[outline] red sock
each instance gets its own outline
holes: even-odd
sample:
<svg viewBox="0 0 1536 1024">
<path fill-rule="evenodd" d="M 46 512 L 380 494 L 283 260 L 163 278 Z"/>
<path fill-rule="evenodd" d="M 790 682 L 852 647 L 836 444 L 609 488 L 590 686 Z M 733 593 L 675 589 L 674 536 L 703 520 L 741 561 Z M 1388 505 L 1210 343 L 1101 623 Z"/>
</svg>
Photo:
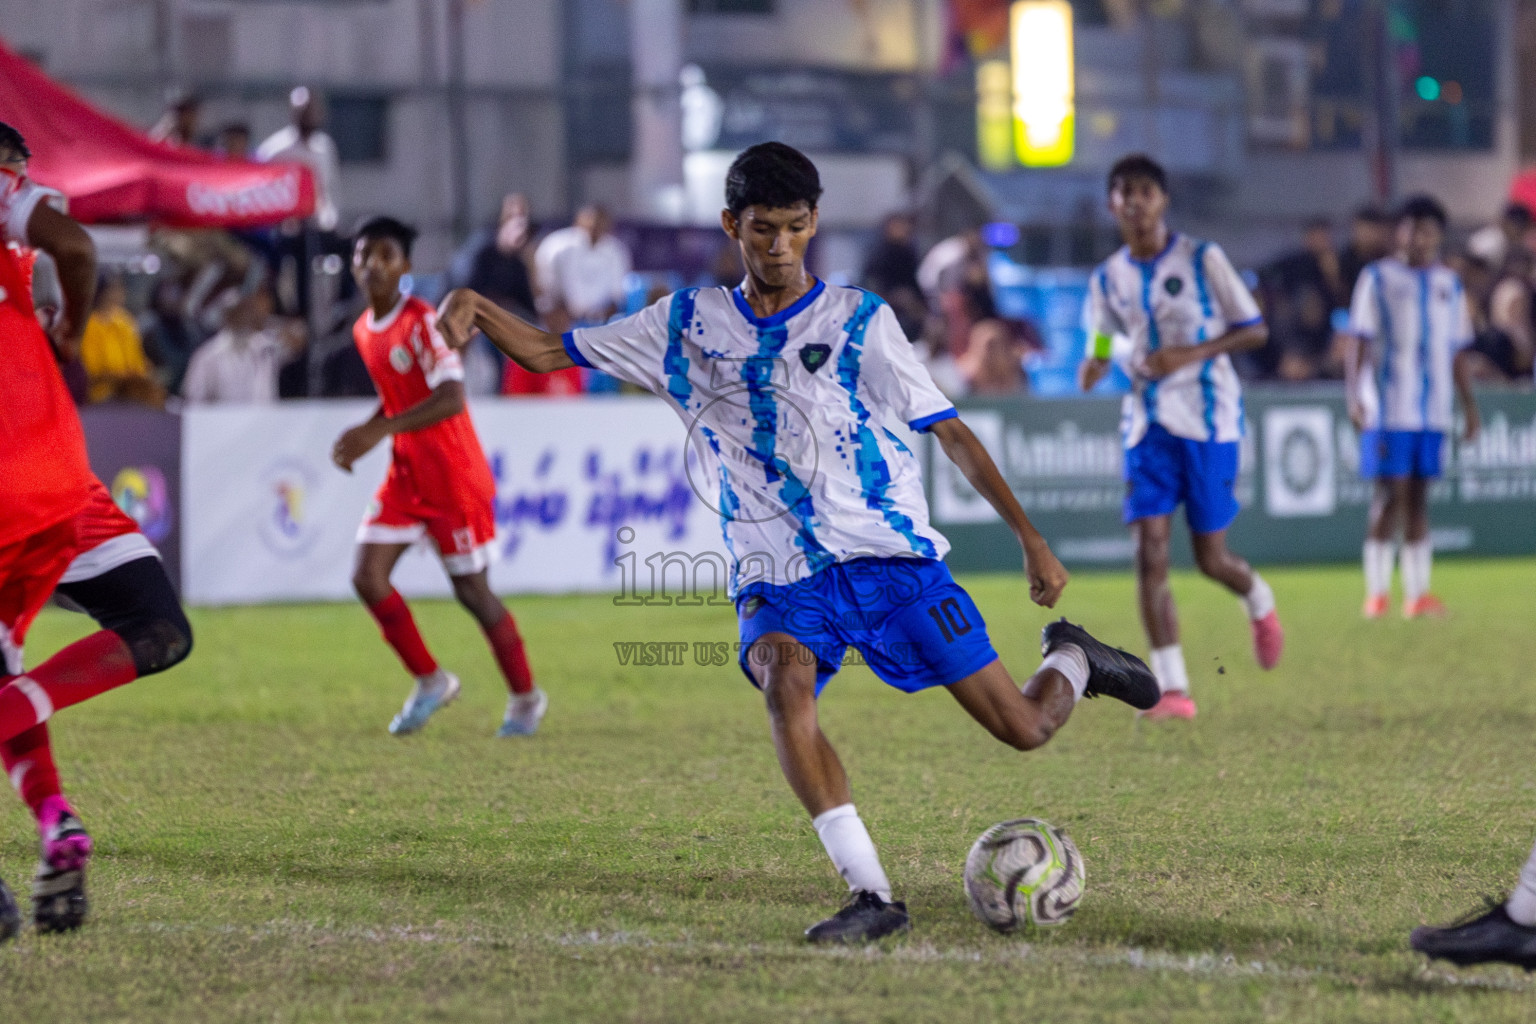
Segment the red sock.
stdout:
<svg viewBox="0 0 1536 1024">
<path fill-rule="evenodd" d="M 530 692 L 534 685 L 532 674 L 527 661 L 524 644 L 511 613 L 504 613 L 503 617 L 485 632 L 491 648 L 512 693 L 525 694 Z"/>
<path fill-rule="evenodd" d="M 59 779 L 51 751 L 48 731 L 46 725 L 37 725 L 0 745 L 0 761 L 12 783 L 35 817 L 39 817 L 43 802 L 50 797 L 62 797 Z"/>
<path fill-rule="evenodd" d="M 15 677 L 0 689 L 0 742 L 11 740 L 49 718 L 56 711 L 91 698 L 138 678 L 129 648 L 115 632 L 102 630 L 66 647 L 31 672 Z"/>
<path fill-rule="evenodd" d="M 437 671 L 438 665 L 427 649 L 407 605 L 398 591 L 392 590 L 389 597 L 367 608 L 377 621 L 386 641 L 396 652 L 411 674 L 415 676 L 429 675 Z"/>
</svg>

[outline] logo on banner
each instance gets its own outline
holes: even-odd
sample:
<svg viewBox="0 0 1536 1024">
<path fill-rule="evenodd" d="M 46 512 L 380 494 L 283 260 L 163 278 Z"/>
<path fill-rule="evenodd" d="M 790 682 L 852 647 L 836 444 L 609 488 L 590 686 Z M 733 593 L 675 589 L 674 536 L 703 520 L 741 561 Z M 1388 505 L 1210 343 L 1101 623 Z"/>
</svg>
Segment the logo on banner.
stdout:
<svg viewBox="0 0 1536 1024">
<path fill-rule="evenodd" d="M 305 554 L 318 538 L 319 530 L 309 505 L 316 483 L 313 473 L 307 465 L 294 460 L 280 460 L 269 467 L 262 477 L 263 506 L 258 519 L 258 530 L 265 545 L 280 557 L 296 557 Z"/>
<path fill-rule="evenodd" d="M 1332 443 L 1334 416 L 1326 406 L 1274 408 L 1266 411 L 1263 422 L 1266 508 L 1270 515 L 1277 517 L 1328 516 L 1337 509 L 1335 451 Z"/>
<path fill-rule="evenodd" d="M 115 504 L 138 524 L 139 528 L 152 543 L 158 544 L 169 535 L 172 525 L 172 515 L 166 478 L 158 466 L 125 466 L 114 476 L 110 489 Z"/>
</svg>

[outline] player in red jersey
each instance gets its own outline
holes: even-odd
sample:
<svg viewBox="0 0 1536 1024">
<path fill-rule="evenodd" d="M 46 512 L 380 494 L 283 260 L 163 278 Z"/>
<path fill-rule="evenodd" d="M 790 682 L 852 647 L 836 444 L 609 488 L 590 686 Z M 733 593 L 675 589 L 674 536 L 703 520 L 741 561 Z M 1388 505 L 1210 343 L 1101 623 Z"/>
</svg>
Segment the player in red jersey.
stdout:
<svg viewBox="0 0 1536 1024">
<path fill-rule="evenodd" d="M 133 625 L 104 629 L 62 650 L 31 672 L 22 673 L 19 645 L 29 626 L 79 551 L 76 518 L 89 499 L 92 482 L 80 423 L 56 367 L 53 349 L 35 318 L 26 273 L 10 242 L 47 251 L 56 263 L 65 305 L 54 325 L 54 341 L 65 354 L 74 355 L 90 308 L 95 282 L 95 249 L 84 229 L 53 205 L 59 197 L 26 178 L 28 152 L 20 134 L 0 123 L 0 274 L 0 477 L 7 495 L 0 507 L 0 689 L 0 748 L 8 764 L 26 762 L 27 770 L 11 774 L 40 825 L 42 856 L 33 888 L 34 920 L 42 931 L 78 927 L 85 915 L 84 871 L 90 851 L 89 837 L 59 790 L 45 723 L 56 711 L 126 683 L 164 663 L 174 644 L 167 632 Z M 16 933 L 21 919 L 9 892 L 0 885 L 0 941 Z"/>
<path fill-rule="evenodd" d="M 422 729 L 433 712 L 459 695 L 460 680 L 439 666 L 427 649 L 406 603 L 390 582 L 391 572 L 405 551 L 426 536 L 435 544 L 458 599 L 482 627 L 511 692 L 498 736 L 532 735 L 546 711 L 548 698 L 534 683 L 515 621 L 489 587 L 487 573 L 494 534 L 494 480 L 466 409 L 462 364 L 438 334 L 434 307 L 400 291 L 400 280 L 409 270 L 414 230 L 391 217 L 372 218 L 358 230 L 353 249 L 353 272 L 370 306 L 354 325 L 354 339 L 382 401 L 371 419 L 342 433 L 331 457 L 344 471 L 386 437 L 392 436 L 392 458 L 388 474 L 359 532 L 353 587 L 416 682 L 412 692 L 388 730 L 402 736 Z"/>
</svg>

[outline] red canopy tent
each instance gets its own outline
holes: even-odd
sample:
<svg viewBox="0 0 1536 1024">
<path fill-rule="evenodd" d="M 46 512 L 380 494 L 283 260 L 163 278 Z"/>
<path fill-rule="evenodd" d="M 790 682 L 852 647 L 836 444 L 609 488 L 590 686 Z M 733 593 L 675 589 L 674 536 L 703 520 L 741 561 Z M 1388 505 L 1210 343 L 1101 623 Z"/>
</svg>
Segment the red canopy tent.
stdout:
<svg viewBox="0 0 1536 1024">
<path fill-rule="evenodd" d="M 311 214 L 314 208 L 314 182 L 309 168 L 295 163 L 264 164 L 223 159 L 203 152 L 151 140 L 145 134 L 105 114 L 45 74 L 0 42 L 0 119 L 21 131 L 32 153 L 28 176 L 67 195 L 71 215 L 86 223 L 145 221 L 176 227 L 256 227 Z"/>
</svg>

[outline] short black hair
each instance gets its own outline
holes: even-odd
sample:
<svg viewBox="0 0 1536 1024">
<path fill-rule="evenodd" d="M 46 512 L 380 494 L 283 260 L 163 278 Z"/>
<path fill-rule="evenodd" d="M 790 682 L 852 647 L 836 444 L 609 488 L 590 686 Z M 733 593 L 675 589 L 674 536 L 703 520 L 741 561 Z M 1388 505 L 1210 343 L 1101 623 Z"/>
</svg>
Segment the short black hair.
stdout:
<svg viewBox="0 0 1536 1024">
<path fill-rule="evenodd" d="M 1149 155 L 1142 153 L 1133 153 L 1120 158 L 1111 168 L 1106 180 L 1106 192 L 1113 192 L 1117 185 L 1138 178 L 1148 180 L 1157 185 L 1164 193 L 1168 193 L 1167 175 L 1165 169 Z"/>
<path fill-rule="evenodd" d="M 1448 217 L 1444 206 L 1434 197 L 1427 195 L 1416 195 L 1405 200 L 1398 209 L 1397 219 L 1399 223 L 1406 220 L 1435 220 L 1443 231 L 1447 227 Z"/>
<path fill-rule="evenodd" d="M 378 216 L 366 220 L 359 225 L 354 233 L 353 248 L 360 242 L 387 238 L 396 240 L 408 260 L 411 255 L 412 246 L 418 234 L 416 229 L 392 217 Z"/>
<path fill-rule="evenodd" d="M 812 161 L 799 151 L 781 142 L 766 142 L 749 147 L 737 156 L 727 172 L 725 189 L 727 209 L 735 216 L 750 206 L 758 205 L 772 209 L 786 209 L 804 201 L 814 211 L 823 192 L 818 172 Z"/>
<path fill-rule="evenodd" d="M 0 154 L 7 153 L 12 153 L 23 159 L 28 159 L 32 156 L 20 132 L 9 124 L 0 121 Z"/>
</svg>

